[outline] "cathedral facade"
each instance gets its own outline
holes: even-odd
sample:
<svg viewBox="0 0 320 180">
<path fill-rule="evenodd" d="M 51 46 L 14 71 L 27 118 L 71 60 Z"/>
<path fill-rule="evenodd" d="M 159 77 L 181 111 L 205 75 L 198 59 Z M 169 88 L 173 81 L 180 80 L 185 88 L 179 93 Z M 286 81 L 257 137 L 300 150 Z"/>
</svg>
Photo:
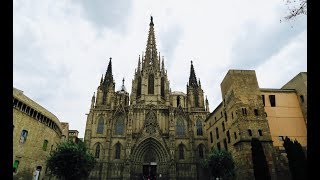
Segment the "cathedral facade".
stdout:
<svg viewBox="0 0 320 180">
<path fill-rule="evenodd" d="M 202 179 L 206 172 L 203 172 L 199 163 L 208 151 L 207 138 L 204 126 L 204 122 L 209 113 L 208 99 L 204 99 L 203 91 L 200 82 L 196 77 L 194 67 L 191 61 L 189 80 L 186 94 L 182 92 L 171 91 L 170 85 L 164 63 L 157 51 L 155 38 L 154 25 L 152 17 L 151 18 L 146 50 L 144 55 L 138 59 L 138 64 L 132 82 L 132 89 L 130 94 L 126 91 L 123 80 L 121 91 L 115 91 L 115 83 L 113 78 L 111 57 L 105 76 L 103 76 L 97 89 L 97 94 L 92 97 L 91 106 L 87 118 L 84 141 L 94 155 L 98 162 L 94 169 L 90 175 L 89 179 L 140 179 L 147 177 L 161 179 Z"/>
</svg>

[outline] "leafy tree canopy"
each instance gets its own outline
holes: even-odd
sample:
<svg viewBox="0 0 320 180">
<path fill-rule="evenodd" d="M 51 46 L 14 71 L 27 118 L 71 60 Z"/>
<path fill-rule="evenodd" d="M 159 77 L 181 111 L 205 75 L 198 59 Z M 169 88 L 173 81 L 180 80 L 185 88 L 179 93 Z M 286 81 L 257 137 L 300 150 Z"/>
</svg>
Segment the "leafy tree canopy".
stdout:
<svg viewBox="0 0 320 180">
<path fill-rule="evenodd" d="M 228 151 L 222 150 L 213 149 L 209 154 L 207 159 L 205 159 L 202 163 L 202 164 L 204 168 L 208 168 L 211 174 L 211 176 L 216 177 L 220 177 L 224 179 L 231 179 L 234 177 L 234 173 L 235 169 L 234 161 L 231 154 Z"/>
<path fill-rule="evenodd" d="M 58 144 L 56 150 L 52 151 L 50 155 L 47 160 L 47 166 L 53 175 L 57 176 L 58 178 L 73 179 L 80 179 L 83 177 L 88 177 L 90 172 L 94 167 L 96 161 L 93 155 L 87 151 L 85 144 L 81 140 L 76 143 L 70 141 L 66 141 Z"/>
</svg>

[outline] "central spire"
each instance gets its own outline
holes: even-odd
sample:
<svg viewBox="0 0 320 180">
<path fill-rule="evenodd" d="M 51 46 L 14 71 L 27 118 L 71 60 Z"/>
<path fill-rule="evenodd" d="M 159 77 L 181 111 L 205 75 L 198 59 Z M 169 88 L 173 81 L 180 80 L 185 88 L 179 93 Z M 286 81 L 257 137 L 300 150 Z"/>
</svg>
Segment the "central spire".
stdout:
<svg viewBox="0 0 320 180">
<path fill-rule="evenodd" d="M 144 67 L 153 66 L 154 68 L 158 68 L 160 64 L 159 64 L 158 60 L 157 56 L 158 57 L 156 45 L 154 29 L 153 17 L 151 15 L 149 27 L 149 32 L 148 37 L 146 50 L 145 54 L 145 58 L 143 64 L 143 69 Z"/>
</svg>

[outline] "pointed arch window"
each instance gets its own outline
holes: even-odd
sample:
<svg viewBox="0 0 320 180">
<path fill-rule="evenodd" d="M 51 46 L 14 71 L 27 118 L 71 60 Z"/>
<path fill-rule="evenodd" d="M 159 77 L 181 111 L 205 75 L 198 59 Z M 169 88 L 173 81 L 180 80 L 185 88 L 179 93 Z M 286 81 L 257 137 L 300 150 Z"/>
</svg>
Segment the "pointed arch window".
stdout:
<svg viewBox="0 0 320 180">
<path fill-rule="evenodd" d="M 198 147 L 199 158 L 202 158 L 200 159 L 204 158 L 204 149 L 202 144 L 201 143 Z"/>
<path fill-rule="evenodd" d="M 202 124 L 201 120 L 199 118 L 196 123 L 197 133 L 198 136 L 202 136 L 203 135 Z"/>
<path fill-rule="evenodd" d="M 179 146 L 179 159 L 184 159 L 184 146 L 185 145 L 181 144 Z"/>
<path fill-rule="evenodd" d="M 161 96 L 164 97 L 165 97 L 165 93 L 164 92 L 165 88 L 164 81 L 164 77 L 162 77 L 161 80 Z"/>
<path fill-rule="evenodd" d="M 104 120 L 101 116 L 98 121 L 97 132 L 97 134 L 103 134 L 104 124 Z"/>
<path fill-rule="evenodd" d="M 123 115 L 119 115 L 116 120 L 115 127 L 115 134 L 118 135 L 123 135 L 124 131 L 124 117 Z"/>
<path fill-rule="evenodd" d="M 154 75 L 152 74 L 150 74 L 148 80 L 148 94 L 154 94 Z"/>
<path fill-rule="evenodd" d="M 137 90 L 137 95 L 138 97 L 141 96 L 141 78 L 139 75 L 138 79 Z"/>
<path fill-rule="evenodd" d="M 100 144 L 97 144 L 95 154 L 95 158 L 99 158 L 100 154 Z"/>
<path fill-rule="evenodd" d="M 122 144 L 118 143 L 115 145 L 115 159 L 120 159 L 121 145 Z"/>
<path fill-rule="evenodd" d="M 182 136 L 185 135 L 185 128 L 184 119 L 180 117 L 180 118 L 177 119 L 176 126 L 176 135 Z"/>
</svg>

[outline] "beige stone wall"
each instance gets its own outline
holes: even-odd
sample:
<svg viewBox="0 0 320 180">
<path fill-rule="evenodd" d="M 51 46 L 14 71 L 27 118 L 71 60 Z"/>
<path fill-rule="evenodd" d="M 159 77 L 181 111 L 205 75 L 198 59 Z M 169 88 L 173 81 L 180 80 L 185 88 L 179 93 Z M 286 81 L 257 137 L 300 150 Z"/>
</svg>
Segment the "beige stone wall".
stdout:
<svg viewBox="0 0 320 180">
<path fill-rule="evenodd" d="M 302 146 L 307 147 L 307 130 L 302 111 L 300 107 L 299 100 L 297 95 L 295 91 L 276 91 L 272 92 L 268 91 L 263 91 L 262 89 L 261 93 L 265 96 L 265 105 L 264 109 L 267 114 L 267 117 L 274 146 L 283 146 L 283 141 L 279 139 L 279 136 L 288 137 L 293 140 L 296 139 Z M 275 107 L 271 107 L 269 99 L 269 95 L 275 95 L 276 105 Z"/>
<path fill-rule="evenodd" d="M 60 140 L 59 134 L 44 124 L 31 117 L 25 113 L 13 107 L 13 123 L 14 127 L 13 132 L 13 161 L 19 160 L 19 166 L 16 174 L 15 172 L 13 176 L 19 176 L 19 173 L 24 172 L 32 174 L 35 170 L 37 166 L 41 166 L 42 168 L 39 179 L 45 176 L 46 165 L 45 161 L 50 152 L 51 148 L 54 149 L 56 145 Z M 22 130 L 28 130 L 27 140 L 22 144 L 19 142 L 20 136 Z M 44 140 L 48 140 L 48 143 L 46 151 L 43 150 L 43 146 Z"/>
<path fill-rule="evenodd" d="M 301 72 L 292 79 L 281 88 L 282 89 L 294 89 L 296 90 L 299 101 L 300 106 L 305 119 L 306 124 L 307 122 L 307 72 Z"/>
</svg>

